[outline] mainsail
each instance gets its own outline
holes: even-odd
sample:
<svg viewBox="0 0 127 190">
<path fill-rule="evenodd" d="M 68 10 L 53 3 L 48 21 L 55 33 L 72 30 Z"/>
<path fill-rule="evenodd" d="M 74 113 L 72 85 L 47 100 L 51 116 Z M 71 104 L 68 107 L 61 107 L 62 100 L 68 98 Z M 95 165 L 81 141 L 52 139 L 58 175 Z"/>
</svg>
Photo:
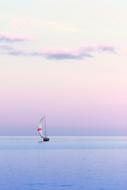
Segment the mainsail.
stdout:
<svg viewBox="0 0 127 190">
<path fill-rule="evenodd" d="M 37 130 L 39 135 L 40 135 L 44 142 L 45 141 L 49 141 L 49 138 L 47 137 L 46 130 L 46 121 L 45 116 L 41 118 L 38 124 Z"/>
<path fill-rule="evenodd" d="M 44 121 L 44 117 L 42 117 L 39 122 L 37 130 L 39 134 L 43 139 L 44 136 L 44 128 L 45 130 Z"/>
</svg>

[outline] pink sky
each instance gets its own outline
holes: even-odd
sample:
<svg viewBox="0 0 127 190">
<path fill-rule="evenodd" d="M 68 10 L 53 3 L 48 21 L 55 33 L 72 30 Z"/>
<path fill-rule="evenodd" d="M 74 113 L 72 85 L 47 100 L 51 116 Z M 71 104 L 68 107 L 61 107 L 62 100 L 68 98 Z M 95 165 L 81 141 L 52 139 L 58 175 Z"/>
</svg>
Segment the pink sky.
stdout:
<svg viewBox="0 0 127 190">
<path fill-rule="evenodd" d="M 127 17 L 126 7 L 127 3 L 125 0 L 104 0 L 86 1 L 78 0 L 74 1 L 70 0 L 64 0 L 63 2 L 56 0 L 52 2 L 49 0 L 35 2 L 35 0 L 18 2 L 12 2 L 6 0 L 0 4 L 1 17 L 0 22 L 0 82 L 0 135 L 36 135 L 36 126 L 41 116 L 46 112 L 48 129 L 50 135 L 127 135 L 127 119 L 126 115 L 127 111 L 127 63 L 126 40 L 127 28 L 125 24 Z"/>
</svg>

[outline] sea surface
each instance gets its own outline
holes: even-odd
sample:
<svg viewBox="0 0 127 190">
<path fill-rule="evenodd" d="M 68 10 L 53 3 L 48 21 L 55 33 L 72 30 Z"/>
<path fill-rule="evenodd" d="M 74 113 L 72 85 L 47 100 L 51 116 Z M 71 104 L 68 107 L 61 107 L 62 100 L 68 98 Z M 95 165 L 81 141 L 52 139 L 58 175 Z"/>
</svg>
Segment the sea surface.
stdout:
<svg viewBox="0 0 127 190">
<path fill-rule="evenodd" d="M 35 136 L 25 137 L 24 136 L 20 137 L 14 136 L 16 137 L 0 137 L 0 190 L 127 190 L 127 137 L 86 137 L 82 136 L 76 137 L 75 136 L 71 137 L 70 136 L 66 137 L 50 137 L 50 142 L 41 142 L 39 138 Z"/>
</svg>

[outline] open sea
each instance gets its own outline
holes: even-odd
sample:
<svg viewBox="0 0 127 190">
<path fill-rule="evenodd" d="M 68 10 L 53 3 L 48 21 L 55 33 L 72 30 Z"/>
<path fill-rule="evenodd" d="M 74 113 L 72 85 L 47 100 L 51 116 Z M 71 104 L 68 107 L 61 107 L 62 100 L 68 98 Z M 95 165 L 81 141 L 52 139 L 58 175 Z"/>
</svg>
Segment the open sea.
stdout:
<svg viewBox="0 0 127 190">
<path fill-rule="evenodd" d="M 50 137 L 50 142 L 41 142 L 39 138 L 35 136 L 25 137 L 24 136 L 20 137 L 15 136 L 13 137 L 0 137 L 0 190 L 127 190 L 127 137 L 88 137 L 80 136 L 76 137 L 74 136 L 62 137 Z"/>
</svg>

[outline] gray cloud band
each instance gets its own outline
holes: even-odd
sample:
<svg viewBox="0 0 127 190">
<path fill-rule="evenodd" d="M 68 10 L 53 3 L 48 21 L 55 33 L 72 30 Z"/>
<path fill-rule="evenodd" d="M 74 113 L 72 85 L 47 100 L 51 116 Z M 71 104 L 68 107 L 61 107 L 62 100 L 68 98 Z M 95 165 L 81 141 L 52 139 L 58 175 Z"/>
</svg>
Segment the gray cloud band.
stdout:
<svg viewBox="0 0 127 190">
<path fill-rule="evenodd" d="M 28 41 L 28 40 L 24 38 L 19 38 L 21 37 L 17 38 L 19 37 L 10 37 L 2 35 L 0 35 L 0 42 L 3 43 L 1 42 L 6 43 L 10 43 L 21 42 Z"/>
<path fill-rule="evenodd" d="M 26 56 L 37 57 L 41 57 L 45 58 L 49 60 L 82 60 L 86 58 L 90 58 L 94 57 L 94 53 L 104 53 L 102 52 L 111 53 L 115 53 L 116 51 L 117 50 L 113 47 L 109 46 L 104 46 L 92 47 L 92 46 L 88 48 L 84 48 L 80 49 L 81 50 L 67 52 L 63 51 L 51 51 L 47 52 L 31 51 L 30 52 L 25 50 L 16 49 L 10 46 L 6 45 L 1 45 L 0 48 L 1 54 L 11 55 L 16 56 Z"/>
</svg>

